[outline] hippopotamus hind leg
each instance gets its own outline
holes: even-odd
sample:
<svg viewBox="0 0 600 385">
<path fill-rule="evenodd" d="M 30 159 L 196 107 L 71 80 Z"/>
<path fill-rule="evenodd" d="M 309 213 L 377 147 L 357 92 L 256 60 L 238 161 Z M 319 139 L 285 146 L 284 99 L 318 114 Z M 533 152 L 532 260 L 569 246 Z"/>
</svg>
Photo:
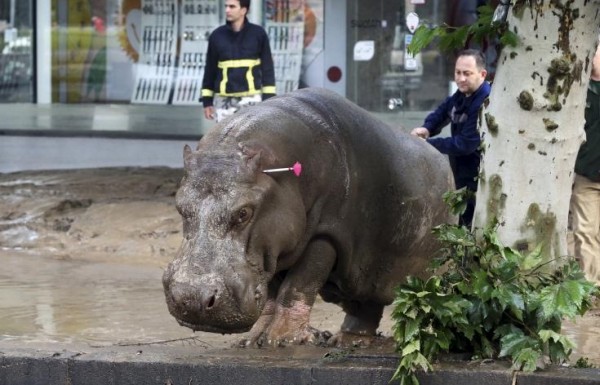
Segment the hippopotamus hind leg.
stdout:
<svg viewBox="0 0 600 385">
<path fill-rule="evenodd" d="M 360 303 L 355 301 L 342 302 L 342 307 L 346 314 L 339 332 L 333 336 L 328 342 L 329 345 L 342 347 L 346 346 L 363 345 L 367 346 L 372 344 L 373 340 L 379 338 L 376 333 L 383 313 L 384 306 L 381 303 L 369 302 Z"/>
</svg>

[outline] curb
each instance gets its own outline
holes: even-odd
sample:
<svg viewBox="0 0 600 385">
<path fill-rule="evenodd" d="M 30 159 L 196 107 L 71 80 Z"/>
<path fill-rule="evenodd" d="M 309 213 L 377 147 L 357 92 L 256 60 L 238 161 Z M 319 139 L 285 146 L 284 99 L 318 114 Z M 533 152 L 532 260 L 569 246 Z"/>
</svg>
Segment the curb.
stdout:
<svg viewBox="0 0 600 385">
<path fill-rule="evenodd" d="M 39 348 L 6 347 L 0 340 L 0 384 L 15 385 L 94 385 L 106 384 L 125 385 L 131 384 L 158 385 L 228 385 L 233 384 L 256 385 L 261 384 L 278 385 L 340 384 L 349 385 L 389 385 L 399 359 L 394 354 L 358 351 L 359 354 L 314 347 L 291 347 L 272 349 L 207 349 L 196 346 L 116 346 L 80 349 L 76 347 L 60 345 L 49 345 Z M 484 364 L 477 362 L 454 361 L 434 364 L 435 372 L 418 374 L 421 385 L 463 385 L 468 384 L 513 385 L 513 373 L 508 365 L 503 362 Z M 600 384 L 600 369 L 554 368 L 534 373 L 516 373 L 515 385 L 585 385 Z"/>
</svg>

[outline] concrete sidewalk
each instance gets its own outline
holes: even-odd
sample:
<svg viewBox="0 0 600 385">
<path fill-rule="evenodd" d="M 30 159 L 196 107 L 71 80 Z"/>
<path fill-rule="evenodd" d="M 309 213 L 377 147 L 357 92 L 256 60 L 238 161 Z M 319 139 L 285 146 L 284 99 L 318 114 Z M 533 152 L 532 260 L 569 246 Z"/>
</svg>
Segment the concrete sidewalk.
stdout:
<svg viewBox="0 0 600 385">
<path fill-rule="evenodd" d="M 199 346 L 162 346 L 156 345 L 114 346 L 93 348 L 86 345 L 42 344 L 25 345 L 17 341 L 0 341 L 0 384 L 15 385 L 95 385 L 113 384 L 124 385 L 132 384 L 159 385 L 228 385 L 235 384 L 256 385 L 261 384 L 278 385 L 340 384 L 349 385 L 388 385 L 399 362 L 394 353 L 365 349 L 350 351 L 306 346 L 262 349 L 215 349 Z M 419 373 L 420 385 L 513 385 L 585 385 L 600 384 L 600 369 L 580 369 L 556 368 L 534 373 L 515 373 L 517 381 L 513 382 L 513 372 L 507 363 L 487 363 L 463 361 L 435 363 L 433 373 Z"/>
<path fill-rule="evenodd" d="M 0 104 L 0 136 L 39 136 L 138 139 L 185 140 L 198 140 L 215 122 L 204 120 L 202 108 L 198 107 L 110 104 L 52 104 L 48 105 L 28 104 Z"/>
<path fill-rule="evenodd" d="M 204 118 L 202 107 L 195 106 L 109 104 L 52 104 L 48 105 L 26 104 L 0 104 L 0 136 L 36 136 L 145 139 L 176 140 L 197 140 L 216 123 Z M 428 111 L 401 111 L 397 112 L 371 112 L 372 115 L 394 127 L 402 126 L 408 129 L 421 125 Z"/>
<path fill-rule="evenodd" d="M 150 166 L 182 167 L 182 150 L 185 143 L 195 147 L 197 142 L 214 123 L 204 119 L 201 108 L 176 106 L 65 104 L 39 105 L 32 104 L 0 104 L 0 172 L 11 172 L 28 170 Z"/>
<path fill-rule="evenodd" d="M 182 148 L 188 143 L 193 149 L 198 141 L 216 122 L 204 119 L 202 107 L 186 106 L 91 104 L 53 104 L 47 105 L 25 104 L 0 104 L 0 172 L 13 172 L 27 170 L 41 170 L 109 167 L 138 167 L 163 166 L 175 168 L 182 167 Z M 372 113 L 377 117 L 394 127 L 404 127 L 409 129 L 422 123 L 425 112 L 395 112 L 391 113 Z"/>
</svg>

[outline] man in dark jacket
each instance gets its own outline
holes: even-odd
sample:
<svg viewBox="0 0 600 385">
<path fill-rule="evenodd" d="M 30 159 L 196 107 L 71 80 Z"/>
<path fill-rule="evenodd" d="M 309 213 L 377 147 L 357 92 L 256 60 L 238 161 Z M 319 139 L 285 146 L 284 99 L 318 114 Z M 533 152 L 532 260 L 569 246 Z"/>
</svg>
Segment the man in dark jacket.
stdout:
<svg viewBox="0 0 600 385">
<path fill-rule="evenodd" d="M 586 279 L 600 286 L 600 45 L 599 43 L 592 61 L 592 70 L 587 94 L 585 114 L 585 124 L 586 140 L 579 150 L 575 166 L 575 176 L 571 204 L 571 210 L 573 222 L 574 248 L 575 257 L 580 260 Z"/>
<path fill-rule="evenodd" d="M 268 36 L 263 28 L 248 21 L 247 16 L 250 5 L 250 0 L 225 0 L 226 24 L 219 27 L 211 33 L 209 39 L 204 76 L 202 84 L 202 101 L 206 118 L 220 120 L 225 116 L 233 113 L 242 107 L 254 104 L 260 101 L 275 95 L 275 81 L 273 61 Z"/>
<path fill-rule="evenodd" d="M 456 61 L 454 76 L 458 90 L 444 101 L 437 109 L 428 115 L 422 127 L 414 128 L 411 133 L 426 140 L 441 152 L 448 155 L 453 172 L 457 190 L 464 187 L 472 192 L 473 198 L 468 200 L 466 210 L 459 220 L 460 224 L 470 227 L 472 220 L 475 204 L 474 195 L 477 189 L 477 178 L 480 161 L 480 134 L 478 128 L 478 112 L 483 102 L 489 95 L 491 88 L 490 84 L 485 81 L 487 74 L 485 59 L 480 51 L 469 49 L 460 52 Z M 451 126 L 451 136 L 442 138 L 430 138 L 440 133 L 449 122 Z"/>
</svg>

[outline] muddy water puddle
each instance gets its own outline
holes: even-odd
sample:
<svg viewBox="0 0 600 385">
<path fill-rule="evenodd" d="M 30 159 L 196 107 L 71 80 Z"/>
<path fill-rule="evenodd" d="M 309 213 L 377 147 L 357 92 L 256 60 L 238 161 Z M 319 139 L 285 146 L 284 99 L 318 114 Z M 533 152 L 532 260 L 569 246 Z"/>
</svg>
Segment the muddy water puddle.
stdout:
<svg viewBox="0 0 600 385">
<path fill-rule="evenodd" d="M 193 333 L 188 329 L 179 326 L 167 311 L 161 284 L 162 268 L 146 266 L 62 260 L 26 255 L 0 255 L 0 339 L 12 339 L 30 342 L 83 342 L 93 345 L 132 344 L 193 338 L 198 344 L 206 338 L 206 343 L 216 348 L 227 340 L 221 336 L 204 333 Z"/>
<path fill-rule="evenodd" d="M 596 309 L 589 312 L 583 317 L 577 318 L 574 322 L 566 320 L 563 324 L 563 333 L 569 337 L 577 345 L 571 358 L 574 361 L 581 357 L 586 358 L 596 367 L 600 368 L 600 309 Z"/>
<path fill-rule="evenodd" d="M 66 260 L 13 253 L 0 253 L 0 340 L 15 340 L 29 342 L 82 342 L 94 346 L 141 344 L 151 343 L 192 344 L 218 348 L 231 346 L 242 335 L 223 335 L 208 333 L 194 333 L 178 325 L 167 311 L 161 282 L 162 268 L 151 266 Z M 575 322 L 565 321 L 564 331 L 577 345 L 572 361 L 584 356 L 592 364 L 600 368 L 600 310 L 594 310 Z M 344 315 L 338 307 L 320 302 L 313 311 L 311 323 L 321 330 L 337 331 Z M 387 307 L 380 329 L 388 336 L 391 330 L 390 307 Z"/>
</svg>

